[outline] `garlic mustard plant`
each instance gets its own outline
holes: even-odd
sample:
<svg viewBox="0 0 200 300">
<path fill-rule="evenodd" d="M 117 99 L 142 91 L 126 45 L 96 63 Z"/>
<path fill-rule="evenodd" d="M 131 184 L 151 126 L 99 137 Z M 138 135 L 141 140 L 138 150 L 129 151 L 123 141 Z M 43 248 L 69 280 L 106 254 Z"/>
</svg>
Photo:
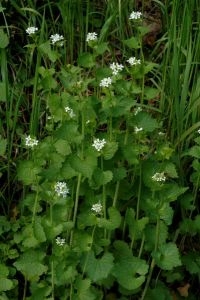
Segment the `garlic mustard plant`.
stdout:
<svg viewBox="0 0 200 300">
<path fill-rule="evenodd" d="M 131 66 L 141 64 L 141 60 L 140 59 L 136 59 L 136 57 L 130 57 L 127 61 Z"/>
<path fill-rule="evenodd" d="M 120 72 L 119 71 L 123 70 L 124 66 L 121 64 L 113 62 L 113 63 L 110 64 L 110 69 L 112 70 L 112 74 L 115 75 L 116 75 Z"/>
<path fill-rule="evenodd" d="M 165 177 L 164 172 L 159 172 L 161 173 L 158 172 L 156 173 L 152 176 L 152 180 L 158 182 L 165 182 L 166 180 L 166 175 Z"/>
<path fill-rule="evenodd" d="M 106 140 L 104 139 L 101 140 L 97 138 L 98 139 L 94 139 L 94 141 L 92 145 L 97 151 L 101 151 L 105 145 L 106 144 Z"/>
<path fill-rule="evenodd" d="M 93 204 L 91 210 L 96 214 L 101 214 L 102 212 L 103 207 L 102 206 L 100 203 L 95 203 L 97 204 Z"/>
<path fill-rule="evenodd" d="M 63 43 L 64 39 L 63 35 L 61 35 L 57 33 L 52 35 L 51 34 L 50 39 L 52 44 L 55 45 L 55 44 L 59 46 L 63 46 Z"/>
<path fill-rule="evenodd" d="M 38 28 L 36 27 L 29 27 L 26 29 L 26 33 L 29 35 L 32 35 L 36 33 L 38 30 Z"/>
<path fill-rule="evenodd" d="M 111 77 L 107 77 L 107 78 L 102 79 L 99 85 L 101 87 L 109 87 L 112 83 L 112 81 Z"/>
<path fill-rule="evenodd" d="M 97 40 L 97 33 L 95 32 L 89 32 L 88 34 L 87 32 L 86 41 L 87 42 L 93 41 Z"/>
<path fill-rule="evenodd" d="M 58 196 L 62 196 L 63 198 L 67 196 L 68 193 L 69 195 L 69 190 L 66 183 L 64 182 L 57 182 L 54 187 L 54 189 L 56 193 Z"/>
<path fill-rule="evenodd" d="M 39 141 L 35 138 L 31 138 L 30 134 L 29 136 L 25 137 L 25 143 L 26 147 L 31 148 L 32 148 L 38 145 Z"/>
<path fill-rule="evenodd" d="M 129 19 L 132 20 L 136 20 L 141 18 L 142 14 L 141 12 L 137 11 L 133 11 L 130 15 Z"/>
<path fill-rule="evenodd" d="M 62 247 L 62 245 L 63 247 L 66 242 L 66 240 L 65 239 L 60 237 L 59 235 L 56 239 L 56 243 L 57 245 Z"/>
</svg>

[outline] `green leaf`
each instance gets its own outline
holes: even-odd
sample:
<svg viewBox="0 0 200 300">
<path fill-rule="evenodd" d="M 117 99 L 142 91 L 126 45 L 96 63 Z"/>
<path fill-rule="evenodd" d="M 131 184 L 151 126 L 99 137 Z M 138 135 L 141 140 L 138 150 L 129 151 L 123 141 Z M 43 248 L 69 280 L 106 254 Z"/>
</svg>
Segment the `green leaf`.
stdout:
<svg viewBox="0 0 200 300">
<path fill-rule="evenodd" d="M 7 266 L 2 264 L 0 264 L 0 280 L 1 282 L 1 278 L 7 277 L 9 274 L 9 270 Z"/>
<path fill-rule="evenodd" d="M 44 43 L 39 46 L 38 48 L 41 53 L 46 55 L 50 60 L 50 61 L 54 63 L 59 58 L 59 54 L 51 49 L 50 41 L 48 41 Z"/>
<path fill-rule="evenodd" d="M 21 257 L 13 264 L 19 272 L 20 271 L 28 280 L 33 281 L 38 280 L 39 276 L 40 276 L 45 273 L 46 273 L 47 269 L 47 265 L 46 267 L 42 262 L 43 258 L 44 258 L 45 254 L 35 250 L 29 250 L 21 255 Z"/>
<path fill-rule="evenodd" d="M 4 82 L 0 82 L 0 101 L 2 102 L 6 102 L 7 96 L 6 87 L 6 83 Z"/>
<path fill-rule="evenodd" d="M 153 99 L 157 97 L 160 91 L 158 89 L 150 87 L 145 87 L 144 94 L 146 99 L 149 100 Z"/>
<path fill-rule="evenodd" d="M 71 122 L 64 122 L 55 132 L 54 134 L 55 138 L 66 140 L 70 143 L 68 144 L 75 143 L 80 144 L 81 140 L 82 140 L 82 136 L 79 132 L 78 129 L 78 125 Z"/>
<path fill-rule="evenodd" d="M 18 166 L 17 171 L 18 179 L 24 183 L 24 185 L 29 185 L 38 181 L 38 175 L 41 170 L 41 168 L 36 165 L 33 161 L 21 161 Z"/>
<path fill-rule="evenodd" d="M 66 140 L 64 140 L 60 139 L 56 141 L 54 145 L 56 149 L 57 152 L 62 155 L 65 156 L 69 155 L 71 152 L 71 148 L 69 144 Z"/>
<path fill-rule="evenodd" d="M 6 152 L 7 143 L 7 139 L 2 139 L 0 135 L 0 156 L 4 156 Z"/>
<path fill-rule="evenodd" d="M 94 49 L 96 54 L 98 55 L 102 55 L 103 54 L 107 51 L 109 51 L 108 44 L 107 42 L 103 42 L 105 43 L 101 43 L 94 46 L 93 49 Z"/>
<path fill-rule="evenodd" d="M 156 119 L 152 118 L 148 113 L 141 111 L 143 112 L 138 113 L 136 117 L 137 125 L 138 127 L 142 127 L 144 131 L 149 132 L 150 132 L 154 131 L 157 127 L 158 129 L 159 125 Z"/>
<path fill-rule="evenodd" d="M 108 230 L 113 230 L 120 227 L 121 221 L 121 216 L 118 210 L 114 207 L 110 207 L 108 210 L 109 219 L 108 220 L 104 218 L 99 218 L 98 221 L 98 226 L 101 227 L 102 227 Z"/>
<path fill-rule="evenodd" d="M 113 174 L 110 170 L 104 171 L 103 172 L 100 168 L 96 168 L 93 174 L 93 185 L 97 185 L 98 187 L 104 185 L 108 183 L 112 180 L 113 176 Z"/>
<path fill-rule="evenodd" d="M 166 270 L 171 270 L 176 267 L 181 265 L 181 261 L 180 261 L 178 249 L 175 243 L 170 242 L 159 246 L 158 251 L 154 251 L 152 254 L 153 258 L 154 258 L 156 263 L 161 269 Z"/>
<path fill-rule="evenodd" d="M 114 265 L 113 262 L 114 259 L 112 254 L 110 253 L 106 253 L 100 258 L 95 258 L 94 252 L 92 251 L 87 254 L 86 254 L 84 263 L 83 264 L 83 268 L 85 265 L 85 271 L 89 277 L 93 282 L 98 282 L 99 280 L 106 279 L 110 273 Z"/>
<path fill-rule="evenodd" d="M 122 241 L 117 241 L 114 243 L 115 251 L 115 264 L 112 273 L 115 277 L 120 285 L 124 288 L 128 290 L 134 290 L 138 288 L 144 283 L 145 279 L 145 275 L 148 271 L 148 266 L 145 261 L 139 258 L 132 255 L 132 251 L 126 243 Z"/>
<path fill-rule="evenodd" d="M 90 68 L 94 66 L 95 64 L 94 56 L 92 54 L 88 53 L 83 53 L 79 55 L 78 60 L 78 65 L 79 65 L 86 68 Z"/>
<path fill-rule="evenodd" d="M 125 45 L 132 49 L 139 49 L 141 47 L 140 43 L 138 39 L 134 37 L 131 38 L 123 41 L 123 42 Z"/>
<path fill-rule="evenodd" d="M 163 203 L 161 207 L 159 208 L 158 213 L 160 217 L 160 219 L 164 221 L 166 224 L 167 225 L 171 225 L 174 211 L 173 210 L 171 206 L 167 203 L 165 203 L 167 202 Z"/>
<path fill-rule="evenodd" d="M 191 274 L 200 274 L 200 257 L 199 253 L 195 252 L 189 252 L 188 254 L 183 256 L 182 259 L 183 264 L 186 266 L 186 270 Z"/>
<path fill-rule="evenodd" d="M 71 167 L 79 173 L 80 173 L 85 177 L 90 179 L 91 178 L 95 168 L 97 164 L 97 158 L 94 156 L 88 156 L 84 159 L 82 159 L 76 155 L 72 155 L 69 160 Z"/>
<path fill-rule="evenodd" d="M 5 291 L 11 290 L 14 286 L 13 287 L 13 283 L 12 280 L 5 278 L 1 278 L 0 281 L 0 292 Z"/>
<path fill-rule="evenodd" d="M 9 41 L 8 37 L 6 33 L 4 33 L 3 29 L 0 29 L 0 48 L 2 49 L 7 47 L 9 43 Z"/>
<path fill-rule="evenodd" d="M 35 219 L 33 227 L 33 232 L 36 239 L 40 242 L 45 242 L 46 240 L 46 236 L 42 225 L 41 224 L 41 218 L 38 217 L 36 218 Z"/>
<path fill-rule="evenodd" d="M 108 160 L 112 158 L 116 152 L 118 148 L 118 143 L 113 141 L 113 142 L 108 141 L 107 143 L 106 141 L 106 144 L 103 149 L 103 156 L 105 160 Z"/>
<path fill-rule="evenodd" d="M 190 156 L 200 159 L 200 146 L 194 145 L 196 146 L 194 146 L 188 150 L 187 154 Z"/>
</svg>

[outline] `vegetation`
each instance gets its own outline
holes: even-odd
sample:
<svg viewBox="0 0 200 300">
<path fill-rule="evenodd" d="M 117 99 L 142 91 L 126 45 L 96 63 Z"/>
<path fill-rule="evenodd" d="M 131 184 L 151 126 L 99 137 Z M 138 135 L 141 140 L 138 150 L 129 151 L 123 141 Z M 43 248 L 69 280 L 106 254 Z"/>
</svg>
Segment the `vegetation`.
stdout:
<svg viewBox="0 0 200 300">
<path fill-rule="evenodd" d="M 89 1 L 80 0 L 32 1 L 9 0 L 1 2 L 0 47 L 0 175 L 1 179 L 0 200 L 0 300 L 63 300 L 138 299 L 143 300 L 200 299 L 200 256 L 199 252 L 200 218 L 198 198 L 200 183 L 200 124 L 199 120 L 200 82 L 199 72 L 200 54 L 200 5 L 198 0 L 133 1 L 129 0 Z"/>
</svg>

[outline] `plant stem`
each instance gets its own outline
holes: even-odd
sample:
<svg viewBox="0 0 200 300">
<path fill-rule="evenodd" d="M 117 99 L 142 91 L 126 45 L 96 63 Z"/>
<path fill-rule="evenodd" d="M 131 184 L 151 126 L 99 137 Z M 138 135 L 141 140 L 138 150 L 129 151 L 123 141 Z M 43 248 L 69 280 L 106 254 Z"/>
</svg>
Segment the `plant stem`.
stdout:
<svg viewBox="0 0 200 300">
<path fill-rule="evenodd" d="M 73 222 L 73 228 L 71 232 L 70 241 L 70 247 L 72 244 L 73 236 L 74 228 L 76 223 L 77 211 L 78 209 L 79 195 L 80 188 L 81 178 L 82 175 L 79 172 L 78 178 L 76 190 L 75 204 L 74 207 Z"/>
</svg>

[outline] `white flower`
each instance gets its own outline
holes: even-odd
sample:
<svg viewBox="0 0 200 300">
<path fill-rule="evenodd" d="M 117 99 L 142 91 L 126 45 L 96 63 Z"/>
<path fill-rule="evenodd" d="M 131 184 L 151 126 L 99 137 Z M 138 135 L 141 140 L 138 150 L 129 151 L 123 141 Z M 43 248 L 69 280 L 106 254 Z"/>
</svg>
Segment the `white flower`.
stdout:
<svg viewBox="0 0 200 300">
<path fill-rule="evenodd" d="M 129 19 L 133 20 L 134 19 L 140 19 L 142 14 L 143 13 L 136 11 L 138 12 L 133 11 L 130 15 Z"/>
<path fill-rule="evenodd" d="M 112 62 L 114 63 L 110 64 L 110 68 L 112 71 L 113 75 L 117 75 L 119 71 L 120 71 L 125 67 L 121 64 L 116 63 Z"/>
<path fill-rule="evenodd" d="M 166 179 L 166 175 L 165 177 L 164 172 L 159 173 L 158 171 L 157 173 L 156 173 L 152 176 L 152 180 L 158 182 L 164 182 Z"/>
<path fill-rule="evenodd" d="M 165 133 L 160 131 L 159 133 L 158 131 L 158 135 L 163 136 L 165 135 Z"/>
<path fill-rule="evenodd" d="M 86 37 L 86 42 L 93 41 L 97 40 L 97 33 L 95 32 L 89 32 Z"/>
<path fill-rule="evenodd" d="M 69 190 L 65 182 L 57 182 L 54 187 L 54 189 L 58 196 L 62 196 L 63 198 L 67 196 L 68 193 L 69 195 Z"/>
<path fill-rule="evenodd" d="M 67 106 L 66 108 L 65 106 L 65 111 L 68 113 L 71 118 L 75 117 L 75 113 L 74 112 L 71 108 Z"/>
<path fill-rule="evenodd" d="M 102 212 L 102 205 L 99 203 L 95 203 L 97 204 L 93 204 L 91 210 L 97 214 L 101 214 Z"/>
<path fill-rule="evenodd" d="M 63 42 L 64 38 L 63 35 L 60 35 L 56 33 L 56 34 L 50 36 L 50 39 L 53 45 L 56 44 L 60 45 L 58 46 L 63 46 Z"/>
<path fill-rule="evenodd" d="M 102 79 L 99 85 L 101 87 L 109 87 L 107 86 L 111 85 L 112 81 L 113 80 L 109 77 Z"/>
<path fill-rule="evenodd" d="M 29 27 L 26 29 L 26 33 L 29 35 L 35 34 L 38 30 L 38 28 L 36 27 Z"/>
<path fill-rule="evenodd" d="M 101 151 L 104 146 L 106 143 L 105 139 L 99 140 L 101 139 L 96 138 L 98 139 L 94 139 L 94 141 L 92 145 L 97 151 Z"/>
<path fill-rule="evenodd" d="M 33 148 L 33 147 L 38 145 L 38 140 L 34 138 L 31 138 L 30 135 L 26 137 L 25 138 L 25 145 L 28 147 Z"/>
<path fill-rule="evenodd" d="M 200 129 L 199 129 L 197 131 L 200 135 Z"/>
<path fill-rule="evenodd" d="M 139 59 L 134 58 L 136 57 L 130 57 L 127 61 L 131 66 L 139 64 L 141 64 L 141 60 Z"/>
<path fill-rule="evenodd" d="M 66 242 L 64 238 L 62 240 L 62 238 L 58 236 L 56 239 L 56 244 L 59 246 L 63 246 L 65 243 Z"/>
<path fill-rule="evenodd" d="M 136 134 L 139 132 L 143 130 L 143 128 L 142 127 L 138 128 L 136 125 L 134 129 Z"/>
<path fill-rule="evenodd" d="M 137 107 L 135 110 L 134 115 L 136 115 L 143 110 L 142 109 L 141 107 Z"/>
</svg>

